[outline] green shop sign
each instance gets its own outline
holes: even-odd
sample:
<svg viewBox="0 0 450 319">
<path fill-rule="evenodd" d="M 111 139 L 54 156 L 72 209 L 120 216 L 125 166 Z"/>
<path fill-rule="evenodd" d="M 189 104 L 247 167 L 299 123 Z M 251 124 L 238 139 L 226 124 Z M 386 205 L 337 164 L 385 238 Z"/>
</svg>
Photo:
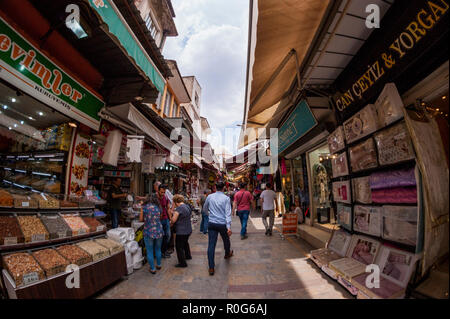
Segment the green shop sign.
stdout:
<svg viewBox="0 0 450 319">
<path fill-rule="evenodd" d="M 155 86 L 159 92 L 163 93 L 165 84 L 165 81 L 154 65 L 153 62 L 144 51 L 136 39 L 129 30 L 124 22 L 120 18 L 113 7 L 108 0 L 89 0 L 90 5 L 95 9 L 102 19 L 108 26 L 109 32 L 115 36 L 128 53 L 135 61 L 137 65 L 141 68 Z"/>
<path fill-rule="evenodd" d="M 296 107 L 289 117 L 287 121 L 283 124 L 279 130 L 278 135 L 279 141 L 278 150 L 280 154 L 291 145 L 317 125 L 317 121 L 314 116 L 305 100 L 302 100 Z"/>
<path fill-rule="evenodd" d="M 0 17 L 0 77 L 27 93 L 64 114 L 98 131 L 99 121 L 98 112 L 104 106 L 104 102 L 91 92 L 71 77 L 25 39 Z"/>
</svg>

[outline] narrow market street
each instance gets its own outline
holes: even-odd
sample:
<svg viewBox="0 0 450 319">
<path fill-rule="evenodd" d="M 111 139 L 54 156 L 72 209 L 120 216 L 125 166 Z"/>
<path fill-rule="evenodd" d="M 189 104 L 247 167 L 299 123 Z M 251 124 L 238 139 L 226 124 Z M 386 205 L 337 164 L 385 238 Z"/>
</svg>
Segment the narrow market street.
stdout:
<svg viewBox="0 0 450 319">
<path fill-rule="evenodd" d="M 216 249 L 216 272 L 214 276 L 209 276 L 207 269 L 207 260 L 206 251 L 208 242 L 207 237 L 198 231 L 200 220 L 194 224 L 194 230 L 189 241 L 193 258 L 188 263 L 188 268 L 174 268 L 177 261 L 175 252 L 169 259 L 162 259 L 162 270 L 155 275 L 150 274 L 148 270 L 148 264 L 113 286 L 102 291 L 97 297 L 102 299 L 131 298 L 151 298 L 228 299 L 277 299 L 298 298 L 335 299 L 354 298 L 343 287 L 323 273 L 306 255 L 312 248 L 303 240 L 292 237 L 282 240 L 280 235 L 281 225 L 281 218 L 276 218 L 273 236 L 269 237 L 264 235 L 264 228 L 259 213 L 253 213 L 249 219 L 248 228 L 248 237 L 245 241 L 239 239 L 240 223 L 238 217 L 233 216 L 231 244 L 235 255 L 229 260 L 224 260 L 223 242 L 218 238 Z"/>
</svg>

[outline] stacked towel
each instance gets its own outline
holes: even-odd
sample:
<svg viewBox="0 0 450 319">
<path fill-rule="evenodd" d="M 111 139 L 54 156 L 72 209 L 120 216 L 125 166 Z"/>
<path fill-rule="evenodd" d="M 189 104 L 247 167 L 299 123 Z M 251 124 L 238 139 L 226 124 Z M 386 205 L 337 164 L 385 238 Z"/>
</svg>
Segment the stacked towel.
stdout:
<svg viewBox="0 0 450 319">
<path fill-rule="evenodd" d="M 127 242 L 127 233 L 124 231 L 120 229 L 116 228 L 117 229 L 112 229 L 108 231 L 107 232 L 107 236 L 108 238 L 117 242 L 123 245 Z"/>
</svg>

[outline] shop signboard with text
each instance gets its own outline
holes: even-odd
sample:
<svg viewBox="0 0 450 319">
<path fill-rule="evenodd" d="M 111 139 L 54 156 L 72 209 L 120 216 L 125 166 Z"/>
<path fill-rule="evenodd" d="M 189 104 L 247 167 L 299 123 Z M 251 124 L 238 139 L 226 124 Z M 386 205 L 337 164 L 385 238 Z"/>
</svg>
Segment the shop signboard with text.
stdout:
<svg viewBox="0 0 450 319">
<path fill-rule="evenodd" d="M 317 125 L 317 120 L 316 120 L 307 103 L 306 100 L 301 100 L 284 124 L 280 127 L 278 134 L 279 141 L 278 146 L 278 152 L 280 153 L 287 149 L 291 145 Z"/>
<path fill-rule="evenodd" d="M 5 21 L 0 16 L 0 77 L 23 91 L 71 118 L 92 128 L 98 131 L 100 120 L 98 114 L 99 110 L 104 106 L 104 102 L 93 93 L 79 83 L 66 73 L 29 42 L 26 40 Z"/>
</svg>

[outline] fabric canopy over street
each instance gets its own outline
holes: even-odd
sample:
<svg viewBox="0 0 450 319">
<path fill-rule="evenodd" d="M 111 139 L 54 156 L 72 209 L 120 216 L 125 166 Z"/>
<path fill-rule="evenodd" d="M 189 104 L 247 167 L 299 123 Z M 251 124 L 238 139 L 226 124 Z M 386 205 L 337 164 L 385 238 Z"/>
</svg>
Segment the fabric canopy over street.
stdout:
<svg viewBox="0 0 450 319">
<path fill-rule="evenodd" d="M 264 87 L 288 53 L 294 48 L 300 64 L 305 56 L 330 2 L 328 1 L 306 0 L 302 1 L 290 0 L 283 1 L 273 0 L 258 1 L 254 0 L 250 16 L 249 49 L 247 68 L 246 104 L 244 118 L 245 127 L 264 127 L 274 114 L 282 97 L 288 89 L 296 75 L 296 66 L 295 57 L 290 58 L 271 85 L 265 88 Z M 239 145 L 242 146 L 248 145 L 251 141 Z"/>
<path fill-rule="evenodd" d="M 165 135 L 149 120 L 130 103 L 126 103 L 128 104 L 124 104 L 104 109 L 103 108 L 99 115 L 107 120 L 112 120 L 107 115 L 113 115 L 122 120 L 126 121 L 126 126 L 136 127 L 136 133 L 143 133 L 149 137 L 170 152 L 170 160 L 174 162 L 180 162 L 181 160 L 180 156 L 170 151 L 175 144 Z"/>
</svg>

